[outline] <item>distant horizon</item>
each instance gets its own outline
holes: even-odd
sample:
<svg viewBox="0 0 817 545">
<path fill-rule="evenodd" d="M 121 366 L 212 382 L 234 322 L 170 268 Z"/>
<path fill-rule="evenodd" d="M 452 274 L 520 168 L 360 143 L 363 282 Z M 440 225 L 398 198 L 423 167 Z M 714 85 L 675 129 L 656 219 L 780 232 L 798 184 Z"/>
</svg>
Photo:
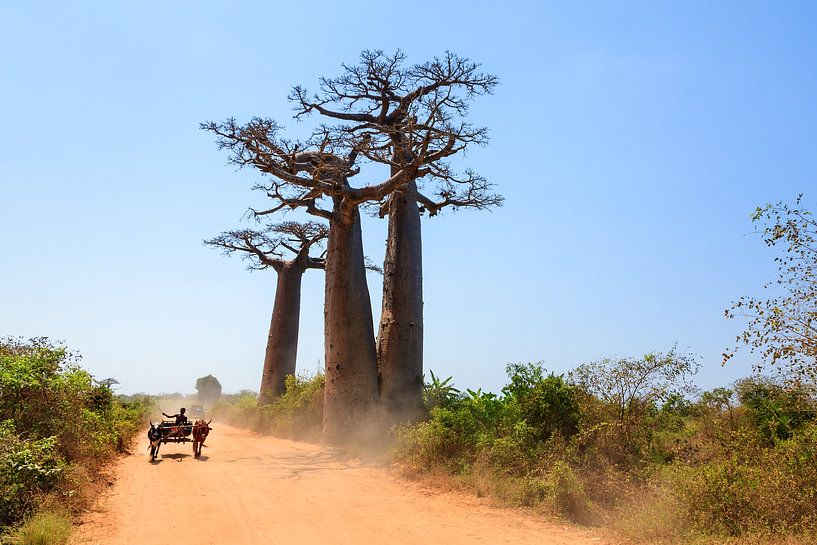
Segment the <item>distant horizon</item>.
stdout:
<svg viewBox="0 0 817 545">
<path fill-rule="evenodd" d="M 721 356 L 745 325 L 722 314 L 739 296 L 764 296 L 764 284 L 775 277 L 774 255 L 752 231 L 751 213 L 756 207 L 805 194 L 804 205 L 817 212 L 817 161 L 813 152 L 817 122 L 817 4 L 796 1 L 782 6 L 738 3 L 660 6 L 645 1 L 594 7 L 524 1 L 512 6 L 433 3 L 435 15 L 364 2 L 355 7 L 322 1 L 313 6 L 306 40 L 301 6 L 245 1 L 202 8 L 153 2 L 119 5 L 102 2 L 40 6 L 17 1 L 0 3 L 0 62 L 5 84 L 0 89 L 7 128 L 0 136 L 0 231 L 0 336 L 49 337 L 84 355 L 82 365 L 99 378 L 117 378 L 122 392 L 192 389 L 197 377 L 212 373 L 228 392 L 257 389 L 275 288 L 274 272 L 247 272 L 241 262 L 203 246 L 201 240 L 244 225 L 244 211 L 266 201 L 249 187 L 260 178 L 251 168 L 237 172 L 199 122 L 267 116 L 278 120 L 291 135 L 306 132 L 316 120 L 296 122 L 286 97 L 293 84 L 315 89 L 321 76 L 336 76 L 365 49 L 404 50 L 410 63 L 421 63 L 450 50 L 474 60 L 501 80 L 494 95 L 476 98 L 468 120 L 489 128 L 491 143 L 470 151 L 461 163 L 488 177 L 505 197 L 505 205 L 492 212 L 459 212 L 423 219 L 425 327 L 425 369 L 455 380 L 456 387 L 500 391 L 507 363 L 539 361 L 556 374 L 604 357 L 633 357 L 677 347 L 699 356 L 702 367 L 694 381 L 704 390 L 727 385 L 750 374 L 757 357 L 744 349 L 723 368 Z M 298 366 L 311 373 L 323 362 L 323 277 L 313 270 L 304 276 Z M 363 220 L 365 252 L 382 263 L 387 224 L 367 215 Z M 375 323 L 379 320 L 381 280 L 368 276 Z M 360 25 L 360 16 L 373 8 L 389 25 Z"/>
</svg>

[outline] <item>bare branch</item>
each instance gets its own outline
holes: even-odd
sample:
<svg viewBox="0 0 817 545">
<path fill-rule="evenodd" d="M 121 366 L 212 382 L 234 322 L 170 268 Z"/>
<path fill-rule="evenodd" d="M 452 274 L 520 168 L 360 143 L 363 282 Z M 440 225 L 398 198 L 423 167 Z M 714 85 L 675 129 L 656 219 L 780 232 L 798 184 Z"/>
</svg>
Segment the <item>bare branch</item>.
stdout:
<svg viewBox="0 0 817 545">
<path fill-rule="evenodd" d="M 220 248 L 226 256 L 238 252 L 249 262 L 248 268 L 252 270 L 261 270 L 271 267 L 278 270 L 289 262 L 300 262 L 304 268 L 323 268 L 323 256 L 314 258 L 309 255 L 312 247 L 323 242 L 328 235 L 328 228 L 324 224 L 316 222 L 285 222 L 276 224 L 269 224 L 262 230 L 245 229 L 225 232 L 212 239 L 205 240 L 204 244 Z M 288 262 L 285 251 L 289 251 L 291 255 Z"/>
<path fill-rule="evenodd" d="M 450 52 L 427 63 L 405 66 L 405 55 L 399 50 L 390 56 L 378 50 L 361 52 L 359 64 L 351 65 L 342 64 L 342 74 L 335 78 L 321 78 L 319 93 L 310 96 L 302 86 L 295 87 L 289 97 L 295 104 L 296 118 L 315 112 L 339 123 L 326 128 L 325 134 L 337 145 L 353 148 L 368 160 L 390 166 L 393 176 L 378 189 L 363 188 L 352 193 L 353 200 L 380 199 L 404 183 L 427 176 L 427 183 L 437 185 L 430 193 L 444 196 L 438 200 L 426 202 L 427 208 L 433 215 L 444 206 L 485 208 L 500 205 L 503 200 L 498 195 L 485 191 L 486 182 L 469 170 L 462 176 L 455 173 L 445 160 L 464 151 L 471 145 L 485 145 L 488 140 L 487 128 L 470 126 L 463 120 L 473 99 L 480 95 L 491 94 L 498 83 L 496 76 L 479 72 L 480 65 Z M 471 185 L 469 190 L 452 190 L 451 183 Z"/>
</svg>

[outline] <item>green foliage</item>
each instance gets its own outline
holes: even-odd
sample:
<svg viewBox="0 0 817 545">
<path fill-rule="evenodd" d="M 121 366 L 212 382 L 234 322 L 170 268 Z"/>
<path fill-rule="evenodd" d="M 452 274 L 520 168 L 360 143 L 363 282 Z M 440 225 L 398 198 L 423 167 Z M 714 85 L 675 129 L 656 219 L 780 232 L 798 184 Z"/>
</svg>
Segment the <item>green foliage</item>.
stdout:
<svg viewBox="0 0 817 545">
<path fill-rule="evenodd" d="M 56 450 L 56 442 L 54 436 L 34 440 L 21 438 L 16 431 L 13 421 L 7 420 L 0 423 L 0 526 L 6 526 L 18 520 L 34 506 L 39 495 L 44 491 L 52 489 L 59 481 L 63 474 L 66 465 Z"/>
<path fill-rule="evenodd" d="M 737 350 L 744 346 L 761 355 L 757 368 L 762 369 L 764 364 L 781 366 L 789 376 L 801 380 L 817 381 L 817 220 L 808 209 L 801 205 L 801 194 L 792 205 L 780 202 L 757 208 L 751 220 L 759 224 L 759 232 L 767 246 L 782 249 L 775 258 L 778 268 L 777 278 L 764 286 L 782 294 L 768 298 L 742 297 L 724 312 L 727 318 L 741 317 L 748 323 L 743 333 L 737 336 L 735 347 L 723 354 L 724 364 L 733 357 Z"/>
<path fill-rule="evenodd" d="M 78 366 L 79 358 L 60 345 L 52 343 L 43 337 L 27 341 L 16 339 L 0 339 L 0 526 L 10 525 L 37 507 L 38 501 L 50 493 L 60 492 L 70 497 L 73 493 L 72 487 L 84 484 L 67 478 L 73 467 L 81 466 L 91 470 L 124 448 L 137 429 L 146 409 L 144 403 L 119 403 L 107 385 L 96 383 L 90 375 Z"/>
<path fill-rule="evenodd" d="M 666 402 L 674 397 L 691 391 L 690 377 L 697 372 L 699 365 L 692 356 L 680 353 L 674 348 L 666 353 L 650 353 L 641 358 L 604 359 L 599 361 L 582 365 L 570 374 L 574 383 L 595 396 L 605 404 L 607 411 L 606 420 L 626 425 L 636 423 L 640 420 L 659 402 Z"/>
<path fill-rule="evenodd" d="M 669 423 L 670 418 L 655 418 L 663 405 L 667 409 L 662 416 L 667 417 L 684 409 L 684 394 L 692 392 L 691 376 L 697 372 L 699 365 L 693 357 L 679 352 L 674 348 L 666 353 L 650 353 L 641 358 L 604 359 L 597 362 L 581 365 L 569 375 L 576 386 L 585 393 L 582 399 L 585 405 L 584 412 L 588 416 L 583 436 L 592 446 L 598 454 L 619 467 L 626 468 L 646 459 L 654 443 L 654 432 L 661 427 L 656 427 L 657 422 Z"/>
<path fill-rule="evenodd" d="M 246 391 L 232 395 L 224 395 L 213 411 L 217 416 L 236 426 L 248 428 L 264 433 L 271 433 L 292 438 L 302 438 L 317 437 L 320 433 L 322 423 L 324 375 L 318 374 L 310 377 L 289 375 L 285 379 L 285 393 L 270 404 L 259 404 L 255 392 Z"/>
<path fill-rule="evenodd" d="M 429 411 L 437 407 L 449 408 L 459 399 L 461 392 L 453 386 L 452 377 L 441 380 L 430 370 L 431 382 L 424 383 L 423 394 L 423 402 L 425 407 Z"/>
<path fill-rule="evenodd" d="M 616 526 L 633 541 L 718 543 L 762 535 L 757 543 L 778 543 L 782 535 L 813 535 L 817 530 L 817 427 L 813 392 L 756 377 L 738 382 L 733 389 L 717 388 L 692 399 L 689 377 L 698 369 L 695 359 L 672 350 L 668 353 L 597 362 L 580 367 L 570 375 L 571 381 L 545 371 L 540 364 L 514 364 L 507 367 L 509 379 L 500 396 L 472 389 L 433 405 L 427 420 L 398 429 L 397 456 L 409 470 L 447 474 L 480 494 L 489 494 L 509 504 L 545 508 L 581 523 L 594 524 L 607 517 L 622 521 Z M 452 381 L 433 378 L 430 390 L 438 391 Z"/>
<path fill-rule="evenodd" d="M 513 405 L 521 417 L 534 432 L 540 440 L 546 440 L 557 432 L 566 438 L 577 433 L 581 416 L 575 386 L 567 384 L 562 376 L 551 373 L 545 377 L 541 364 L 532 364 L 511 364 L 507 366 L 507 373 L 512 381 L 502 389 L 508 403 Z"/>
<path fill-rule="evenodd" d="M 197 379 L 195 387 L 197 391 L 197 396 L 203 403 L 212 404 L 219 400 L 222 394 L 222 387 L 218 379 L 211 374 Z"/>
<path fill-rule="evenodd" d="M 814 401 L 804 389 L 793 387 L 786 387 L 771 380 L 753 378 L 739 381 L 736 385 L 737 395 L 742 405 L 747 409 L 758 432 L 767 443 L 772 444 L 789 438 L 806 423 L 817 419 L 817 408 Z"/>
<path fill-rule="evenodd" d="M 398 457 L 412 466 L 425 470 L 440 466 L 480 489 L 487 486 L 496 494 L 516 505 L 536 505 L 547 501 L 558 511 L 576 520 L 588 520 L 591 503 L 571 467 L 561 462 L 545 468 L 541 466 L 542 460 L 552 458 L 552 454 L 566 452 L 563 440 L 577 433 L 581 419 L 576 387 L 566 382 L 562 376 L 546 374 L 540 364 L 511 364 L 507 367 L 510 383 L 502 389 L 502 396 L 479 390 L 466 390 L 464 394 L 440 395 L 450 383 L 450 379 L 441 382 L 432 375 L 432 382 L 427 391 L 436 392 L 432 399 L 441 400 L 432 406 L 428 420 L 398 429 Z"/>
<path fill-rule="evenodd" d="M 262 426 L 275 432 L 289 437 L 298 438 L 317 433 L 322 426 L 323 408 L 323 394 L 325 381 L 323 373 L 310 377 L 297 377 L 289 374 L 285 379 L 285 392 L 273 404 L 264 406 Z"/>
</svg>

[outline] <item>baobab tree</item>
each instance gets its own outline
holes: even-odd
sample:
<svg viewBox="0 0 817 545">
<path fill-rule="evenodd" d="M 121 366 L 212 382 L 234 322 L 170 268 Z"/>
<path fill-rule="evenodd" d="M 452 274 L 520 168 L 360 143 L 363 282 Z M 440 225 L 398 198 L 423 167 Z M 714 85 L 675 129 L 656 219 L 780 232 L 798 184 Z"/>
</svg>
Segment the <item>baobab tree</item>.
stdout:
<svg viewBox="0 0 817 545">
<path fill-rule="evenodd" d="M 296 118 L 315 113 L 334 122 L 329 131 L 338 142 L 366 142 L 358 151 L 369 160 L 389 167 L 392 175 L 405 172 L 400 186 L 381 203 L 380 216 L 389 216 L 387 247 L 385 259 L 382 310 L 377 346 L 381 401 L 393 420 L 409 419 L 419 413 L 422 403 L 423 353 L 422 242 L 420 216 L 424 212 L 433 217 L 446 207 L 484 209 L 502 204 L 502 197 L 492 192 L 492 184 L 471 169 L 459 173 L 449 161 L 470 146 L 487 144 L 487 128 L 473 126 L 465 121 L 471 101 L 477 96 L 491 93 L 498 83 L 496 76 L 480 72 L 478 64 L 449 52 L 426 63 L 406 66 L 403 52 L 387 55 L 380 51 L 364 51 L 357 65 L 343 65 L 343 72 L 338 78 L 321 78 L 319 92 L 311 95 L 304 87 L 294 87 L 290 97 L 296 104 Z"/>
<path fill-rule="evenodd" d="M 262 230 L 245 229 L 225 232 L 203 243 L 221 249 L 227 255 L 238 253 L 248 262 L 248 268 L 252 270 L 273 269 L 277 274 L 277 283 L 273 308 L 267 340 L 258 403 L 270 403 L 285 392 L 285 376 L 295 374 L 299 331 L 302 276 L 309 269 L 323 269 L 325 265 L 324 252 L 314 257 L 310 254 L 311 250 L 322 242 L 328 235 L 326 224 L 315 222 L 300 223 L 289 221 L 268 226 Z"/>
<path fill-rule="evenodd" d="M 270 209 L 253 211 L 259 217 L 294 208 L 301 208 L 309 214 L 328 220 L 329 231 L 325 264 L 325 352 L 326 380 L 324 404 L 324 435 L 329 439 L 341 439 L 370 418 L 379 398 L 376 351 L 370 298 L 366 280 L 359 207 L 364 203 L 381 202 L 407 180 L 417 176 L 420 166 L 409 163 L 378 184 L 354 187 L 348 181 L 361 171 L 355 164 L 361 149 L 368 146 L 368 136 L 338 142 L 326 131 L 319 131 L 305 142 L 291 142 L 279 136 L 280 128 L 273 120 L 255 118 L 242 126 L 231 119 L 221 123 L 205 123 L 201 127 L 216 134 L 219 147 L 230 151 L 230 161 L 237 165 L 254 167 L 270 178 L 270 182 L 256 184 L 274 203 Z"/>
</svg>

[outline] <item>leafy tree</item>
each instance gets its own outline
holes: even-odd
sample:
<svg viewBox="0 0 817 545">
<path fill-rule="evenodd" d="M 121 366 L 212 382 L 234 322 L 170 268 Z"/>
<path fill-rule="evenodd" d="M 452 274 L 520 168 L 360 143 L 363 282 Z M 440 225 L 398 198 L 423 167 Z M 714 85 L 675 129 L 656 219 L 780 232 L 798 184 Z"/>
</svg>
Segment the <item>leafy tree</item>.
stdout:
<svg viewBox="0 0 817 545">
<path fill-rule="evenodd" d="M 747 328 L 736 339 L 736 346 L 723 354 L 724 364 L 733 357 L 740 347 L 748 345 L 750 352 L 758 351 L 762 359 L 755 365 L 759 371 L 765 364 L 782 366 L 794 381 L 817 381 L 817 222 L 809 210 L 801 205 L 802 195 L 791 205 L 780 202 L 757 208 L 752 219 L 767 246 L 783 249 L 775 259 L 778 267 L 777 279 L 766 284 L 764 288 L 781 293 L 768 298 L 742 297 L 724 312 L 727 318 L 741 317 L 747 320 Z"/>
<path fill-rule="evenodd" d="M 509 364 L 506 370 L 512 382 L 502 389 L 509 402 L 515 404 L 521 417 L 534 430 L 538 439 L 546 440 L 556 432 L 565 437 L 569 437 L 578 432 L 581 413 L 576 394 L 576 387 L 566 382 L 562 375 L 549 374 L 545 376 L 541 363 L 529 363 L 527 364 Z"/>
<path fill-rule="evenodd" d="M 625 466 L 643 458 L 644 453 L 652 441 L 654 432 L 650 425 L 650 416 L 658 410 L 660 405 L 672 399 L 674 395 L 693 392 L 693 387 L 689 378 L 698 371 L 699 364 L 692 356 L 678 352 L 674 348 L 666 353 L 650 353 L 641 358 L 606 359 L 582 365 L 569 374 L 572 382 L 586 393 L 591 394 L 590 403 L 598 413 L 593 416 L 597 421 L 594 430 L 599 436 L 597 441 L 601 451 L 614 464 Z"/>
<path fill-rule="evenodd" d="M 197 395 L 200 400 L 205 403 L 213 403 L 221 397 L 222 393 L 222 387 L 218 379 L 211 374 L 205 376 L 197 379 L 195 387 L 197 391 Z"/>
<path fill-rule="evenodd" d="M 700 395 L 700 403 L 718 412 L 731 411 L 733 407 L 732 400 L 734 396 L 734 392 L 727 388 L 719 387 L 711 390 L 705 391 Z"/>
<path fill-rule="evenodd" d="M 640 420 L 654 404 L 668 401 L 675 394 L 681 394 L 691 391 L 693 387 L 689 379 L 697 372 L 699 365 L 692 355 L 680 353 L 674 348 L 666 353 L 650 353 L 641 358 L 604 359 L 597 362 L 581 365 L 570 374 L 574 382 L 606 403 L 610 410 L 612 419 L 620 424 Z"/>
<path fill-rule="evenodd" d="M 817 400 L 805 389 L 782 385 L 768 378 L 747 378 L 737 382 L 735 388 L 741 404 L 748 409 L 756 429 L 768 444 L 773 444 L 781 440 L 788 439 L 806 423 L 814 420 L 817 415 Z"/>
</svg>

